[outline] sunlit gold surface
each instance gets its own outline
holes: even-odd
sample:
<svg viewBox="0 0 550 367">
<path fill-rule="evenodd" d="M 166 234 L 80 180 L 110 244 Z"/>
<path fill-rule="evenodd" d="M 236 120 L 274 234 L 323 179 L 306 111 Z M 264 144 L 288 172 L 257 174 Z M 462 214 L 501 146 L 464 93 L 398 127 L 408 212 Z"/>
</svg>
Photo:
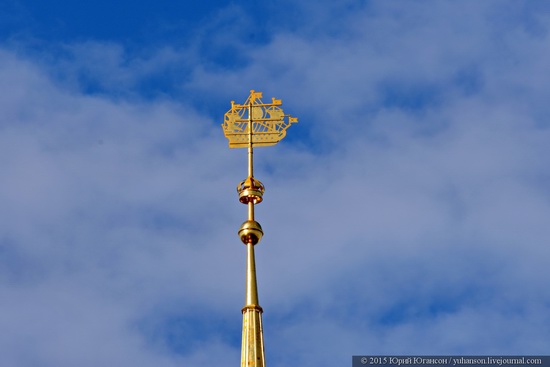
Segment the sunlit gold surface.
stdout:
<svg viewBox="0 0 550 367">
<path fill-rule="evenodd" d="M 254 248 L 263 236 L 263 229 L 255 219 L 254 206 L 262 202 L 265 189 L 264 185 L 258 180 L 254 178 L 253 169 L 253 148 L 257 146 L 267 146 L 275 144 L 285 137 L 287 128 L 298 121 L 296 118 L 285 115 L 280 107 L 283 101 L 272 98 L 272 103 L 265 103 L 261 101 L 262 93 L 251 90 L 248 98 L 244 104 L 236 104 L 231 100 L 231 109 L 225 114 L 224 121 L 222 125 L 225 136 L 229 139 L 229 148 L 248 148 L 248 177 L 237 185 L 239 201 L 248 206 L 248 218 L 241 226 L 238 232 L 240 238 L 247 248 L 247 261 L 245 305 L 242 310 L 243 315 L 242 348 L 241 367 L 265 367 L 264 344 L 262 322 L 262 309 L 259 304 L 256 275 Z"/>
<path fill-rule="evenodd" d="M 293 123 L 298 122 L 298 118 L 285 115 L 281 107 L 283 101 L 273 98 L 270 103 L 262 103 L 262 93 L 251 90 L 249 97 L 244 104 L 237 104 L 231 100 L 231 109 L 224 115 L 224 122 L 222 125 L 225 136 L 229 139 L 229 148 L 246 148 L 249 144 L 250 137 L 255 147 L 275 145 L 286 136 L 286 129 Z M 252 122 L 252 137 L 249 133 L 249 126 L 251 120 Z"/>
<path fill-rule="evenodd" d="M 243 310 L 243 323 L 242 346 L 242 350 L 241 367 L 265 367 L 264 345 L 262 319 L 261 314 L 261 308 L 257 307 L 245 307 Z"/>
<path fill-rule="evenodd" d="M 237 186 L 237 190 L 239 194 L 239 199 L 241 203 L 246 204 L 250 202 L 257 204 L 261 202 L 265 189 L 264 185 L 258 180 L 254 178 L 249 176 Z"/>
<path fill-rule="evenodd" d="M 246 220 L 241 226 L 238 233 L 240 237 L 242 242 L 246 245 L 250 244 L 255 245 L 260 241 L 263 235 L 263 231 L 259 223 L 253 220 Z"/>
</svg>

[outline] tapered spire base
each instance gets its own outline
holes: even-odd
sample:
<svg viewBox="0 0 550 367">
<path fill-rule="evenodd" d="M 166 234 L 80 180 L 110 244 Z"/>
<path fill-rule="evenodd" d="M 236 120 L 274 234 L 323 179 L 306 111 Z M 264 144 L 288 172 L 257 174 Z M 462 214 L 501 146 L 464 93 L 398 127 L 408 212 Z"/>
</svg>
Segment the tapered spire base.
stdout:
<svg viewBox="0 0 550 367">
<path fill-rule="evenodd" d="M 265 367 L 264 342 L 263 338 L 262 313 L 261 307 L 254 305 L 250 305 L 243 308 L 243 323 L 241 367 Z"/>
<path fill-rule="evenodd" d="M 251 242 L 247 244 L 247 263 L 246 292 L 245 305 L 242 310 L 243 315 L 242 344 L 241 367 L 265 367 L 264 345 L 262 321 L 261 315 L 263 311 L 259 304 L 256 276 L 256 272 L 254 250 L 254 244 Z"/>
</svg>

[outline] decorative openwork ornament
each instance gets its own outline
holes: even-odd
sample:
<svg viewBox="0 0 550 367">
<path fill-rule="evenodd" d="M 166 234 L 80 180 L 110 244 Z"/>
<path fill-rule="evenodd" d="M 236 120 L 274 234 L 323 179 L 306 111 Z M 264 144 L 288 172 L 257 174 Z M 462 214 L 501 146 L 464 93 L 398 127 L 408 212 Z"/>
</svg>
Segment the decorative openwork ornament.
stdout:
<svg viewBox="0 0 550 367">
<path fill-rule="evenodd" d="M 282 105 L 282 100 L 273 98 L 271 103 L 262 103 L 262 93 L 251 90 L 248 98 L 244 104 L 237 104 L 231 100 L 231 108 L 224 116 L 224 123 L 222 124 L 224 135 L 229 139 L 229 148 L 247 148 L 250 141 L 255 146 L 268 146 L 276 144 L 286 136 L 286 129 L 293 123 L 297 123 L 298 119 L 285 114 L 280 106 Z"/>
</svg>

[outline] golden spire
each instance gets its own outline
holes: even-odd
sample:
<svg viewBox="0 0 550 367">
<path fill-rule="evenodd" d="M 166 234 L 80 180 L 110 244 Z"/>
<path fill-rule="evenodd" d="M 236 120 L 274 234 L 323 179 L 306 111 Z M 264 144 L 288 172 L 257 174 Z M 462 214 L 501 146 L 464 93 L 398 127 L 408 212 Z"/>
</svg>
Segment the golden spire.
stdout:
<svg viewBox="0 0 550 367">
<path fill-rule="evenodd" d="M 238 232 L 241 240 L 247 247 L 247 263 L 245 304 L 242 310 L 243 316 L 242 346 L 241 367 L 265 367 L 263 332 L 261 315 L 263 311 L 259 304 L 256 277 L 254 246 L 262 239 L 263 231 L 259 223 L 254 219 L 254 205 L 259 203 L 263 200 L 264 186 L 260 181 L 254 178 L 253 171 L 253 147 L 274 145 L 285 137 L 287 128 L 293 123 L 297 123 L 298 119 L 285 114 L 280 107 L 283 101 L 272 98 L 271 104 L 261 102 L 262 93 L 251 90 L 248 98 L 244 104 L 236 104 L 231 100 L 231 108 L 224 116 L 223 130 L 225 135 L 229 140 L 229 148 L 248 148 L 248 177 L 237 186 L 240 202 L 248 206 L 248 218 L 241 226 Z"/>
</svg>

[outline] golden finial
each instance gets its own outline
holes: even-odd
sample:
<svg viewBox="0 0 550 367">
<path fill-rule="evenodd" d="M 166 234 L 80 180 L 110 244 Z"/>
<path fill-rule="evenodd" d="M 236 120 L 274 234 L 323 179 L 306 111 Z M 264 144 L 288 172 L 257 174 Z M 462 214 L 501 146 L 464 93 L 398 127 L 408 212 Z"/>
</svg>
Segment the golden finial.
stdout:
<svg viewBox="0 0 550 367">
<path fill-rule="evenodd" d="M 279 99 L 272 98 L 271 103 L 262 103 L 262 92 L 251 90 L 249 96 L 244 104 L 237 104 L 231 100 L 231 108 L 224 116 L 224 122 L 222 126 L 224 134 L 228 139 L 230 148 L 248 148 L 248 177 L 237 186 L 240 202 L 248 206 L 248 218 L 241 226 L 238 232 L 240 239 L 247 247 L 247 268 L 245 305 L 242 310 L 243 318 L 242 350 L 241 367 L 265 367 L 265 363 L 262 320 L 261 315 L 263 311 L 259 304 L 258 298 L 255 263 L 254 247 L 261 239 L 263 235 L 262 226 L 254 219 L 254 205 L 262 202 L 265 189 L 263 184 L 253 176 L 253 148 L 257 146 L 267 146 L 274 145 L 286 136 L 286 129 L 293 123 L 299 122 L 297 118 L 286 115 L 280 107 L 283 102 Z"/>
</svg>

